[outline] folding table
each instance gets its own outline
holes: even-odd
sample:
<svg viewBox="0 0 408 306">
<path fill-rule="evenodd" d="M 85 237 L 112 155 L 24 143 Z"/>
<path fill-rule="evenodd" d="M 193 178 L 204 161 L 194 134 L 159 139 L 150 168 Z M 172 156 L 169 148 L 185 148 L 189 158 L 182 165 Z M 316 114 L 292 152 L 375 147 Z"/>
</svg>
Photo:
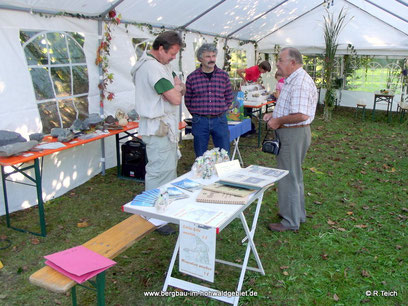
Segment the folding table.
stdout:
<svg viewBox="0 0 408 306">
<path fill-rule="evenodd" d="M 265 111 L 268 112 L 268 108 L 274 105 L 276 101 L 269 101 L 259 104 L 253 104 L 255 105 L 249 104 L 244 104 L 244 108 L 251 108 L 252 110 L 252 112 L 251 117 L 253 113 L 258 113 L 258 143 L 257 147 L 260 147 L 261 137 L 261 128 L 262 116 L 263 112 L 262 111 L 264 105 L 266 107 Z"/>
<path fill-rule="evenodd" d="M 69 142 L 65 143 L 65 146 L 60 148 L 43 150 L 38 152 L 31 151 L 23 152 L 17 156 L 4 157 L 0 157 L 0 162 L 2 179 L 4 203 L 5 207 L 7 227 L 20 231 L 25 232 L 44 237 L 46 236 L 46 229 L 44 209 L 44 204 L 42 194 L 42 175 L 43 157 L 57 152 L 65 150 L 104 138 L 115 135 L 116 139 L 117 165 L 119 174 L 120 162 L 119 141 L 125 137 L 132 136 L 137 133 L 130 132 L 128 131 L 138 128 L 138 122 L 130 122 L 127 126 L 117 130 L 110 130 L 108 133 L 99 135 L 89 139 L 80 139 L 76 138 Z M 23 184 L 35 187 L 37 195 L 40 228 L 41 232 L 39 233 L 15 227 L 12 226 L 9 213 L 6 181 Z M 35 185 L 10 180 L 8 177 L 16 173 L 20 173 L 30 180 Z M 58 140 L 49 136 L 43 140 L 50 143 L 55 142 Z M 4 171 L 6 166 L 12 167 L 14 171 L 8 172 Z M 34 169 L 34 176 L 30 175 L 29 169 Z M 119 133 L 125 133 L 126 136 L 119 137 Z M 102 161 L 104 167 L 104 158 Z M 40 157 L 41 159 L 41 167 L 40 164 Z"/>
<path fill-rule="evenodd" d="M 244 240 L 248 240 L 244 257 L 241 264 L 243 265 L 216 258 L 215 262 L 240 268 L 241 272 L 236 287 L 236 292 L 241 292 L 245 274 L 247 270 L 255 271 L 265 275 L 265 273 L 254 242 L 254 237 L 263 197 L 266 188 L 257 191 L 251 196 L 246 204 L 242 205 L 212 204 L 196 202 L 195 200 L 200 190 L 189 193 L 189 198 L 174 201 L 168 207 L 165 212 L 158 212 L 155 207 L 148 207 L 136 206 L 129 203 L 125 204 L 121 209 L 125 212 L 132 213 L 163 220 L 175 224 L 179 224 L 181 220 L 201 224 L 199 225 L 216 227 L 217 233 L 219 233 L 231 223 L 235 218 L 239 218 L 246 235 Z M 192 283 L 172 276 L 174 265 L 179 252 L 180 242 L 180 235 L 175 246 L 162 291 L 167 291 L 169 285 L 171 286 L 197 293 L 198 292 L 204 292 L 220 293 L 220 290 Z M 198 210 L 209 210 L 221 213 L 223 217 L 215 224 L 202 223 L 189 219 L 188 215 L 181 217 L 179 212 L 187 207 L 192 207 Z M 190 178 L 203 184 L 209 184 L 219 180 L 216 176 L 207 180 L 192 178 L 193 174 L 190 172 L 177 178 L 173 181 L 178 181 L 184 178 Z M 221 296 L 215 295 L 209 297 L 238 306 L 239 296 Z M 252 203 L 256 203 L 255 211 L 251 226 L 249 227 L 245 217 L 244 212 Z M 254 256 L 256 261 L 257 267 L 248 267 L 248 262 L 251 251 Z M 163 187 L 171 186 L 169 183 Z"/>
</svg>

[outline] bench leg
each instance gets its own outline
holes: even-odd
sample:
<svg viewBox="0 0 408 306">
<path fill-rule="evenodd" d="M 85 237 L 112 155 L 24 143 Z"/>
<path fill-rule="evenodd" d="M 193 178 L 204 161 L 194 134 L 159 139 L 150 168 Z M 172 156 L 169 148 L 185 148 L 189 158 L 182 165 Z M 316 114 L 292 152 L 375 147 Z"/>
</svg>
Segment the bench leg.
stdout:
<svg viewBox="0 0 408 306">
<path fill-rule="evenodd" d="M 105 296 L 104 292 L 105 288 L 105 271 L 104 271 L 96 275 L 96 281 L 88 280 L 88 281 L 92 286 L 93 287 L 89 287 L 82 284 L 78 284 L 79 286 L 84 287 L 84 288 L 89 290 L 96 291 L 97 299 L 97 305 L 100 306 L 105 306 Z M 77 300 L 76 287 L 78 286 L 75 286 L 71 288 L 71 294 L 72 304 L 73 306 L 77 306 Z"/>
<path fill-rule="evenodd" d="M 76 286 L 75 286 L 71 288 L 71 296 L 72 304 L 73 306 L 77 306 L 77 299 L 76 290 Z"/>
<path fill-rule="evenodd" d="M 105 271 L 103 271 L 96 276 L 96 281 L 97 299 L 97 305 L 100 306 L 105 306 L 105 297 L 104 293 L 105 287 Z"/>
</svg>

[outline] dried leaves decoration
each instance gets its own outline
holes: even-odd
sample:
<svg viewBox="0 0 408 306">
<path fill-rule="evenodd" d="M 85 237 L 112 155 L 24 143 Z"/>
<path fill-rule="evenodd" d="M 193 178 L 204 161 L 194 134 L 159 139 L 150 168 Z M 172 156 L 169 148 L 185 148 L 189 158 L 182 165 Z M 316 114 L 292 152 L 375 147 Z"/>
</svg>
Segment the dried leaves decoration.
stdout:
<svg viewBox="0 0 408 306">
<path fill-rule="evenodd" d="M 102 70 L 102 79 L 98 85 L 98 87 L 100 90 L 100 106 L 103 107 L 104 102 L 105 98 L 109 101 L 113 100 L 115 96 L 114 93 L 107 90 L 107 86 L 113 82 L 114 77 L 113 73 L 109 73 L 109 60 L 111 44 L 112 36 L 111 37 L 112 30 L 112 26 L 116 26 L 120 24 L 121 20 L 121 15 L 116 16 L 116 12 L 117 11 L 113 10 L 108 13 L 109 20 L 108 18 L 105 22 L 104 33 L 100 44 L 98 48 L 95 63 L 96 65 L 100 65 Z"/>
</svg>

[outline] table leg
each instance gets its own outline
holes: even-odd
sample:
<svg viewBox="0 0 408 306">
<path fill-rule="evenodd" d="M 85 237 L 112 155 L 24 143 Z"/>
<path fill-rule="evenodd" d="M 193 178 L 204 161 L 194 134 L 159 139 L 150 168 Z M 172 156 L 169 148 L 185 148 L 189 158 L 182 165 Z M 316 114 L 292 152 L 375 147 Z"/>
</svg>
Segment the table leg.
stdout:
<svg viewBox="0 0 408 306">
<path fill-rule="evenodd" d="M 9 210 L 8 205 L 7 191 L 6 186 L 6 182 L 5 175 L 4 166 L 1 166 L 2 183 L 3 189 L 3 195 L 5 207 L 6 217 L 6 221 L 7 227 L 11 227 L 10 222 Z"/>
<path fill-rule="evenodd" d="M 262 106 L 259 110 L 258 119 L 258 147 L 257 145 L 258 149 L 260 147 L 261 137 L 261 129 L 262 123 L 261 125 L 262 117 Z"/>
<path fill-rule="evenodd" d="M 17 169 L 19 168 L 13 166 L 15 171 L 12 173 L 20 173 L 35 183 L 38 205 L 39 219 L 41 232 L 39 233 L 15 227 L 11 225 L 8 203 L 7 191 L 6 186 L 6 179 L 11 173 L 6 174 L 2 165 L 1 168 L 2 179 L 3 189 L 3 195 L 5 204 L 6 216 L 6 222 L 8 227 L 21 232 L 25 232 L 30 233 L 34 235 L 46 237 L 46 228 L 44 208 L 44 204 L 42 196 L 42 181 L 40 169 L 39 162 L 38 158 L 34 160 L 34 166 L 29 166 L 22 169 Z M 28 174 L 24 172 L 24 171 L 34 168 L 35 176 L 34 178 Z M 25 184 L 25 185 L 34 186 L 34 185 Z"/>
<path fill-rule="evenodd" d="M 388 118 L 387 116 L 388 122 L 391 122 L 392 118 L 392 112 L 391 114 L 392 108 L 392 99 L 387 105 L 387 112 Z"/>
<path fill-rule="evenodd" d="M 235 157 L 236 152 L 238 154 L 238 158 L 240 162 L 242 168 L 243 166 L 244 168 L 244 165 L 241 154 L 240 155 L 239 146 L 238 148 L 239 143 L 240 135 L 239 137 L 233 140 L 234 145 L 234 149 L 231 159 L 232 161 Z"/>
<path fill-rule="evenodd" d="M 39 160 L 35 158 L 34 162 L 35 176 L 35 180 L 37 195 L 38 203 L 39 215 L 41 232 L 41 236 L 45 237 L 46 235 L 46 226 L 45 222 L 44 205 L 42 195 L 42 180 L 39 165 Z"/>
<path fill-rule="evenodd" d="M 120 148 L 119 143 L 120 139 L 119 138 L 119 134 L 116 134 L 115 137 L 116 151 L 117 167 L 117 177 L 120 177 L 121 175 L 121 170 L 120 153 Z"/>
<path fill-rule="evenodd" d="M 168 285 L 170 284 L 170 280 L 173 278 L 171 276 L 175 262 L 179 250 L 180 242 L 180 235 L 179 235 L 177 240 L 176 245 L 174 249 L 170 264 L 167 274 L 166 278 L 162 291 L 167 291 Z"/>
<path fill-rule="evenodd" d="M 372 111 L 372 122 L 374 120 L 375 116 L 376 101 L 374 101 L 374 103 Z"/>
</svg>

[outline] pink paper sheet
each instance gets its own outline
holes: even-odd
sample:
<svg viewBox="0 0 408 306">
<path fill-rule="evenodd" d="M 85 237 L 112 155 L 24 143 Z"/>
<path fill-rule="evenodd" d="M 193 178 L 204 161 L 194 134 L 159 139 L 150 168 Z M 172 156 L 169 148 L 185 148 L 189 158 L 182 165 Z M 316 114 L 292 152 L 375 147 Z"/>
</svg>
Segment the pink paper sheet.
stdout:
<svg viewBox="0 0 408 306">
<path fill-rule="evenodd" d="M 116 264 L 116 262 L 90 250 L 83 246 L 78 246 L 63 251 L 44 256 L 44 258 L 48 260 L 45 263 L 54 269 L 79 283 L 81 283 L 91 278 L 101 272 Z"/>
</svg>

